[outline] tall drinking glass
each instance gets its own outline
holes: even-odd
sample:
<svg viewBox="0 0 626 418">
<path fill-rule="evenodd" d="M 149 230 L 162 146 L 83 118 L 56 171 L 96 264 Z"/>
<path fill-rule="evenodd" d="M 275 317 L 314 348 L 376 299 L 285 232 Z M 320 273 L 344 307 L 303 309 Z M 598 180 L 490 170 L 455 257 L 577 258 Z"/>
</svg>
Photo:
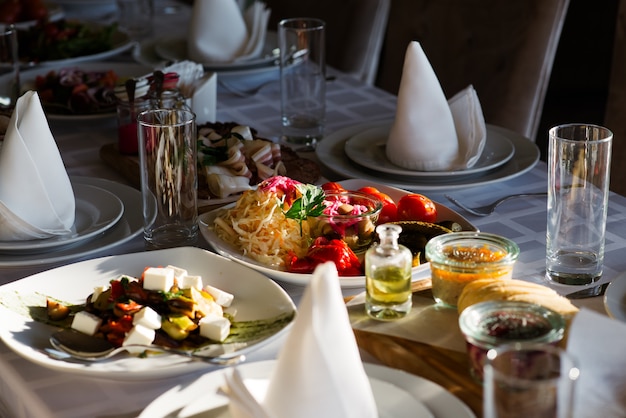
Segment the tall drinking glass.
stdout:
<svg viewBox="0 0 626 418">
<path fill-rule="evenodd" d="M 20 74 L 19 69 L 20 65 L 19 61 L 18 50 L 17 29 L 12 25 L 8 25 L 0 34 L 0 73 L 11 73 L 12 75 L 8 91 L 9 96 L 0 96 L 0 106 L 11 107 L 15 105 L 20 95 Z"/>
<path fill-rule="evenodd" d="M 322 139 L 324 132 L 326 105 L 325 24 L 322 20 L 310 18 L 292 18 L 283 20 L 278 24 L 278 30 L 280 53 L 281 114 L 283 130 L 283 138 L 287 143 L 313 147 Z"/>
<path fill-rule="evenodd" d="M 613 133 L 608 129 L 600 126 L 585 124 L 568 124 L 551 128 L 549 132 L 548 175 L 546 271 L 548 279 L 559 283 L 573 285 L 585 285 L 598 280 L 602 276 L 609 188 L 611 152 Z"/>
<path fill-rule="evenodd" d="M 144 237 L 148 248 L 166 248 L 192 244 L 196 241 L 198 232 L 197 217 L 197 142 L 195 114 L 190 111 L 182 109 L 151 109 L 138 114 L 138 131 L 144 223 Z"/>
</svg>

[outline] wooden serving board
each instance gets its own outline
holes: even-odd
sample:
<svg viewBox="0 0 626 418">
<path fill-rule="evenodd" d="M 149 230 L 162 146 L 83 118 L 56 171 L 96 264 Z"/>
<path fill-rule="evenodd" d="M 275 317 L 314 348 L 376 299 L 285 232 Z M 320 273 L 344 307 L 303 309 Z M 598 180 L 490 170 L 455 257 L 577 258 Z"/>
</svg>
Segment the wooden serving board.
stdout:
<svg viewBox="0 0 626 418">
<path fill-rule="evenodd" d="M 482 417 L 482 385 L 476 382 L 470 374 L 468 357 L 466 352 L 461 352 L 403 338 L 360 329 L 353 329 L 357 343 L 360 348 L 374 357 L 386 366 L 403 370 L 407 372 L 427 379 L 440 385 L 456 396 L 468 406 L 478 417 Z M 414 283 L 413 292 L 423 293 L 424 297 L 433 297 L 430 288 L 430 280 Z"/>
</svg>

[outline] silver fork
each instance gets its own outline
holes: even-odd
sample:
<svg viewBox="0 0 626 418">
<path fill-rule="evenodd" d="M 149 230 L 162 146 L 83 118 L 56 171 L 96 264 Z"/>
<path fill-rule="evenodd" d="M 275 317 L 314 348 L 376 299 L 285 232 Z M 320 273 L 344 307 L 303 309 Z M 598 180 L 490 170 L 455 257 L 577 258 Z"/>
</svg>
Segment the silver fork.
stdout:
<svg viewBox="0 0 626 418">
<path fill-rule="evenodd" d="M 547 192 L 537 192 L 533 193 L 523 193 L 505 196 L 497 200 L 492 203 L 486 205 L 475 207 L 469 207 L 463 204 L 456 199 L 446 194 L 445 197 L 451 202 L 463 210 L 476 216 L 487 216 L 493 213 L 498 206 L 504 202 L 511 199 L 519 197 L 538 196 L 547 196 Z"/>
</svg>

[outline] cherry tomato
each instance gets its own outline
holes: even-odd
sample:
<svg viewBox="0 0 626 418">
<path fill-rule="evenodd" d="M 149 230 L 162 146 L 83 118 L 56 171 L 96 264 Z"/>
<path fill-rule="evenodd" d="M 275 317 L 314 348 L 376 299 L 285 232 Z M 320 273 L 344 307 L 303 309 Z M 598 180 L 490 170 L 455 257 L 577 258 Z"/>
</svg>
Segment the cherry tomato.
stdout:
<svg viewBox="0 0 626 418">
<path fill-rule="evenodd" d="M 419 194 L 409 194 L 404 196 L 398 201 L 397 208 L 397 214 L 398 220 L 408 220 L 421 221 L 433 223 L 437 221 L 437 212 L 435 204 L 428 198 Z"/>
<path fill-rule="evenodd" d="M 347 191 L 342 185 L 336 182 L 327 182 L 323 184 L 322 184 L 321 188 L 327 193 L 338 193 Z"/>
<path fill-rule="evenodd" d="M 384 193 L 379 191 L 377 188 L 368 186 L 358 189 L 358 191 L 375 197 L 379 199 L 383 203 L 383 207 L 379 216 L 377 224 L 381 224 L 396 221 L 397 219 L 397 207 L 395 201 L 388 195 Z"/>
</svg>

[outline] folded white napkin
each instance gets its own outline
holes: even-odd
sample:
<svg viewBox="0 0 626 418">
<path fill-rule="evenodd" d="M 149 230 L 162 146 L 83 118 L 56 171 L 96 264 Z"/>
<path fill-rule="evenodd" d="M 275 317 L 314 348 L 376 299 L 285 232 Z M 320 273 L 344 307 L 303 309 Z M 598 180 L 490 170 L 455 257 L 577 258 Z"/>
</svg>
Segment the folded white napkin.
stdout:
<svg viewBox="0 0 626 418">
<path fill-rule="evenodd" d="M 403 67 L 403 71 L 398 95 L 396 115 L 386 146 L 386 156 L 393 164 L 410 170 L 423 171 L 439 171 L 460 170 L 472 167 L 480 157 L 486 140 L 486 128 L 481 106 L 474 88 L 470 86 L 458 93 L 448 102 L 435 73 L 419 43 L 413 40 L 408 46 Z"/>
<path fill-rule="evenodd" d="M 29 91 L 19 98 L 9 124 L 0 153 L 0 240 L 17 240 L 40 239 L 69 233 L 74 223 L 75 213 L 75 200 L 73 190 L 55 141 L 50 130 L 37 93 L 33 91 Z"/>
<path fill-rule="evenodd" d="M 269 17 L 271 12 L 263 3 L 254 1 L 243 13 L 236 0 L 203 0 L 194 2 L 193 11 L 188 36 L 188 55 L 192 60 L 203 63 L 212 63 L 242 61 L 257 57 L 261 54 L 264 45 Z"/>
<path fill-rule="evenodd" d="M 576 383 L 574 397 L 574 418 L 598 417 L 609 418 L 626 417 L 626 355 L 626 324 L 617 321 L 606 316 L 587 309 L 582 309 L 575 317 L 570 328 L 567 346 L 567 351 L 576 359 L 580 372 L 580 377 Z"/>
<path fill-rule="evenodd" d="M 210 72 L 205 74 L 203 65 L 190 61 L 180 61 L 166 67 L 161 70 L 165 73 L 170 72 L 176 72 L 180 76 L 177 86 L 184 97 L 187 98 L 187 102 L 191 109 L 196 115 L 196 123 L 203 124 L 216 121 L 216 107 L 217 77 L 216 73 Z"/>
<path fill-rule="evenodd" d="M 317 267 L 300 303 L 298 315 L 279 355 L 276 366 L 270 378 L 264 398 L 256 392 L 255 388 L 246 385 L 235 369 L 227 381 L 227 390 L 230 394 L 230 411 L 234 418 L 294 418 L 317 418 L 321 417 L 362 418 L 377 417 L 378 413 L 371 386 L 363 367 L 341 292 L 337 271 L 334 263 L 328 262 Z"/>
</svg>

